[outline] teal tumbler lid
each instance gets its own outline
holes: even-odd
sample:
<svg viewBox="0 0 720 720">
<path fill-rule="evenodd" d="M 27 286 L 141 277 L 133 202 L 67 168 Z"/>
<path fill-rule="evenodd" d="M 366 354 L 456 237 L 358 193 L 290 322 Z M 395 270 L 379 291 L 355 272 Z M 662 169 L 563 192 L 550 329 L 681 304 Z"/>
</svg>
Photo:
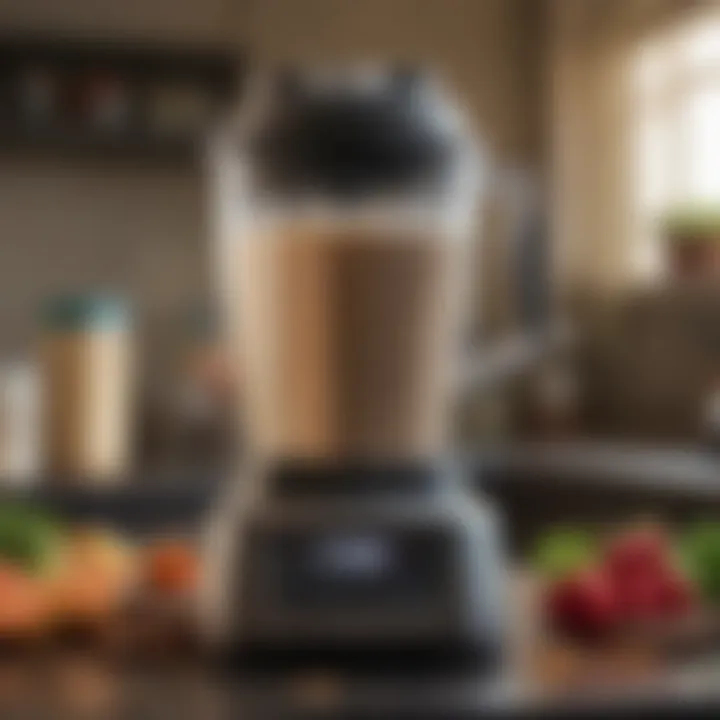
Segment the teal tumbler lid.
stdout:
<svg viewBox="0 0 720 720">
<path fill-rule="evenodd" d="M 46 328 L 59 331 L 98 330 L 121 329 L 129 325 L 130 315 L 128 305 L 122 298 L 109 295 L 67 295 L 53 298 L 45 304 L 43 315 L 43 324 Z"/>
</svg>

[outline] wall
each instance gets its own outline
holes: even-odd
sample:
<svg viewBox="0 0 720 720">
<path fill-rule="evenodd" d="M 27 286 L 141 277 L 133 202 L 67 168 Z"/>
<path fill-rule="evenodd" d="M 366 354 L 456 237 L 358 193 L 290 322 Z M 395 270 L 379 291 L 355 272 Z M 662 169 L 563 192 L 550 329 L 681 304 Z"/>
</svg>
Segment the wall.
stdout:
<svg viewBox="0 0 720 720">
<path fill-rule="evenodd" d="M 227 37 L 231 27 L 227 21 L 234 16 L 235 8 L 241 6 L 246 0 L 121 0 L 61 0 L 1 0 L 0 5 L 0 28 L 64 33 L 72 35 L 111 36 L 155 39 L 159 37 L 188 42 L 213 42 Z"/>
<path fill-rule="evenodd" d="M 28 347 L 38 307 L 46 295 L 72 288 L 116 288 L 131 295 L 152 350 L 147 355 L 168 347 L 168 327 L 177 326 L 180 307 L 207 295 L 207 274 L 203 179 L 200 164 L 141 162 L 119 159 L 76 162 L 67 158 L 17 156 L 0 160 L 0 354 L 17 353 Z M 0 0 L 0 29 L 96 37 L 157 39 L 208 44 L 227 40 L 227 0 L 125 0 L 121 3 L 105 0 Z"/>
<path fill-rule="evenodd" d="M 47 29 L 73 34 L 173 39 L 186 41 L 223 42 L 239 39 L 260 62 L 368 57 L 421 61 L 439 68 L 468 102 L 492 154 L 502 163 L 536 167 L 540 165 L 539 114 L 536 55 L 539 35 L 535 0 L 132 0 L 120 3 L 115 0 L 1 0 L 0 28 Z M 198 169 L 125 164 L 19 160 L 9 163 L 0 163 L 0 352 L 21 347 L 28 335 L 29 321 L 42 295 L 72 284 L 95 285 L 107 281 L 131 292 L 145 319 L 160 328 L 175 306 L 206 289 L 205 225 L 202 176 Z M 501 297 L 500 288 L 487 281 L 490 296 Z"/>
</svg>

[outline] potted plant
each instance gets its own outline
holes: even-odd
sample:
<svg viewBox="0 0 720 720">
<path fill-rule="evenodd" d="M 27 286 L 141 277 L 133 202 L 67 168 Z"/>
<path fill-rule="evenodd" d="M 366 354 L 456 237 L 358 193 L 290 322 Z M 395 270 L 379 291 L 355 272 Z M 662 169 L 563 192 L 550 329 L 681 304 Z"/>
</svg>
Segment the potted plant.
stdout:
<svg viewBox="0 0 720 720">
<path fill-rule="evenodd" d="M 661 219 L 662 233 L 665 240 L 672 274 L 679 278 L 694 279 L 720 276 L 720 204 L 716 205 L 693 205 L 679 206 L 667 212 Z"/>
</svg>

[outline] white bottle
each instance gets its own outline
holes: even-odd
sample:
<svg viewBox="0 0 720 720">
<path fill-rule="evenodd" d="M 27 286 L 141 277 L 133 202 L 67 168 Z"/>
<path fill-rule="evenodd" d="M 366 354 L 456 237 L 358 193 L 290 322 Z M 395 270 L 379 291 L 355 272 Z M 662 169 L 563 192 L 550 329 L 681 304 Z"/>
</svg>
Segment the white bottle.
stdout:
<svg viewBox="0 0 720 720">
<path fill-rule="evenodd" d="M 40 436 L 41 421 L 40 416 L 40 391 L 39 376 L 36 368 L 29 363 L 15 362 L 0 365 L 0 480 L 14 484 L 25 483 L 37 478 L 40 470 L 41 441 Z"/>
</svg>

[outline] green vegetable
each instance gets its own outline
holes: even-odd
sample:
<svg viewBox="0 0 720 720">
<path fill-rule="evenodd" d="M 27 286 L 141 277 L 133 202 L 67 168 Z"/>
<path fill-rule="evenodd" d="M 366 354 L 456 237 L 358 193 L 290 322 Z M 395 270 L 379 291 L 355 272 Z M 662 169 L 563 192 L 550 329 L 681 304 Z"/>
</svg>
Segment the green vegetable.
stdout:
<svg viewBox="0 0 720 720">
<path fill-rule="evenodd" d="M 590 533 L 581 529 L 566 527 L 560 527 L 549 531 L 542 535 L 535 546 L 533 566 L 546 578 L 554 580 L 581 569 L 588 567 L 594 563 L 598 556 L 598 549 L 596 540 Z"/>
<path fill-rule="evenodd" d="M 706 600 L 714 602 L 720 601 L 720 523 L 707 522 L 697 525 L 687 532 L 680 544 L 680 554 L 687 571 L 701 591 Z"/>
<path fill-rule="evenodd" d="M 665 214 L 661 219 L 661 223 L 666 233 L 672 236 L 675 241 L 686 239 L 692 241 L 700 236 L 707 237 L 720 237 L 720 205 L 714 204 L 701 205 L 697 204 L 676 207 Z"/>
<path fill-rule="evenodd" d="M 61 550 L 63 534 L 58 522 L 49 516 L 30 507 L 17 505 L 0 505 L 0 560 L 11 562 L 32 573 L 41 573 L 51 570 L 58 560 Z"/>
</svg>

